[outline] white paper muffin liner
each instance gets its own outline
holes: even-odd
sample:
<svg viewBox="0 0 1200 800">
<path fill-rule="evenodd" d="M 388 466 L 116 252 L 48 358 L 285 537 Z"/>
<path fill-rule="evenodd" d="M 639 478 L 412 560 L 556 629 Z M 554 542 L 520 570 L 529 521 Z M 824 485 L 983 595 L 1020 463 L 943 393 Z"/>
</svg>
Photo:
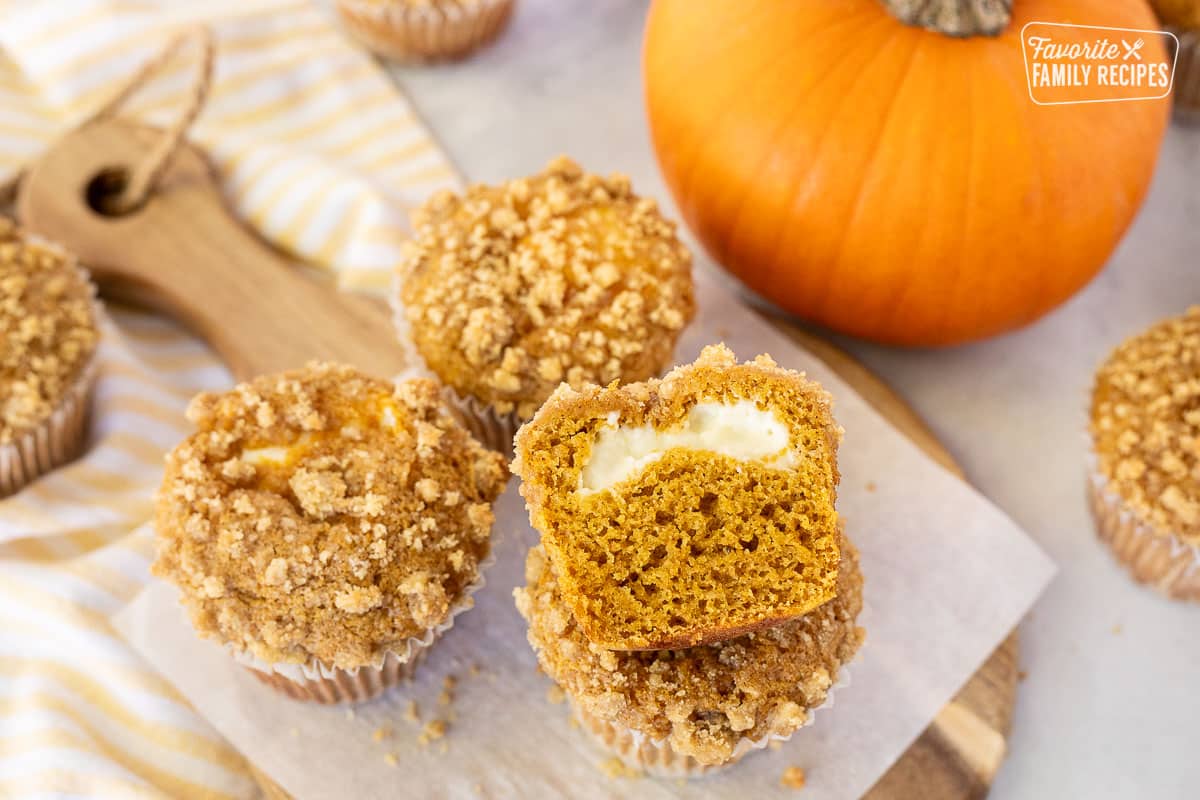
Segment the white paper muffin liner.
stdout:
<svg viewBox="0 0 1200 800">
<path fill-rule="evenodd" d="M 478 563 L 478 579 L 465 588 L 458 602 L 451 607 L 445 620 L 419 637 L 411 637 L 400 645 L 383 653 L 372 663 L 351 669 L 332 667 L 316 659 L 303 663 L 270 663 L 230 644 L 225 647 L 232 657 L 261 681 L 293 699 L 323 704 L 360 703 L 374 699 L 391 687 L 411 679 L 429 649 L 439 637 L 452 628 L 456 617 L 474 606 L 474 594 L 486 584 L 485 572 L 496 560 L 496 537 L 493 529 L 488 556 Z"/>
<path fill-rule="evenodd" d="M 365 46 L 380 57 L 404 62 L 449 59 L 465 56 L 496 37 L 510 19 L 515 0 L 461 0 L 457 2 L 413 3 L 406 0 L 338 0 L 337 7 L 346 29 Z"/>
<path fill-rule="evenodd" d="M 61 400 L 59 405 L 45 420 L 22 433 L 11 442 L 0 445 L 0 498 L 14 494 L 38 478 L 75 459 L 85 444 L 90 414 L 92 393 L 99 373 L 98 343 L 89 359 Z M 102 308 L 89 275 L 71 254 L 53 243 L 22 231 L 22 236 L 28 241 L 59 252 L 70 259 L 90 292 L 93 311 L 93 323 L 99 336 Z"/>
<path fill-rule="evenodd" d="M 1134 579 L 1173 599 L 1200 602 L 1200 547 L 1187 544 L 1170 535 L 1164 535 L 1127 508 L 1118 494 L 1109 487 L 1108 482 L 1093 463 L 1088 482 L 1089 501 L 1100 540 L 1106 543 L 1118 561 L 1123 564 Z"/>
<path fill-rule="evenodd" d="M 438 376 L 430 369 L 413 342 L 411 326 L 403 303 L 400 298 L 400 279 L 398 274 L 393 281 L 389 298 L 396 336 L 404 354 L 407 367 L 397 378 L 402 379 L 416 377 L 432 379 L 441 386 L 443 399 L 468 431 L 486 447 L 500 453 L 510 461 L 513 456 L 513 441 L 517 431 L 523 423 L 515 412 L 501 413 L 491 406 L 474 397 L 461 395 L 453 388 L 442 383 Z"/>
</svg>

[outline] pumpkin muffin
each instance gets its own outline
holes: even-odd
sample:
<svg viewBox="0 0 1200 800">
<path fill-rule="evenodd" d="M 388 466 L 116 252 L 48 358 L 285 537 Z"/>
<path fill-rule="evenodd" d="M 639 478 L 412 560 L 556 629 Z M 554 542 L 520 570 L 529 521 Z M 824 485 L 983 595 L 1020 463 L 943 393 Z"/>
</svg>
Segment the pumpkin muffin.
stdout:
<svg viewBox="0 0 1200 800">
<path fill-rule="evenodd" d="M 460 612 L 470 607 L 491 551 L 492 503 L 504 488 L 507 474 L 501 457 L 478 444 L 444 407 L 435 383 L 419 378 L 395 385 L 334 364 L 313 364 L 304 369 L 256 379 L 223 394 L 199 394 L 188 410 L 198 431 L 170 453 L 157 505 L 158 558 L 151 571 L 175 583 L 198 633 L 221 642 L 260 679 L 295 698 L 321 702 L 364 701 L 411 674 L 417 660 Z"/>
<path fill-rule="evenodd" d="M 74 458 L 84 444 L 90 396 L 96 374 L 95 354 L 99 338 L 94 287 L 73 256 L 62 250 L 23 234 L 10 219 L 0 217 L 0 396 L 0 497 L 10 495 L 35 479 Z"/>
<path fill-rule="evenodd" d="M 739 365 L 728 347 L 708 346 L 694 364 L 676 368 L 662 379 L 623 386 L 560 388 L 518 434 L 513 471 L 522 479 L 521 492 L 560 582 L 562 595 L 581 629 L 599 646 L 617 650 L 676 648 L 718 641 L 799 617 L 834 598 L 839 566 L 836 451 L 842 434 L 832 418 L 830 395 L 802 375 L 778 367 L 767 355 Z"/>
<path fill-rule="evenodd" d="M 487 441 L 506 452 L 519 422 L 529 418 L 558 385 L 640 381 L 658 374 L 669 365 L 677 338 L 695 312 L 690 253 L 676 235 L 675 225 L 662 217 L 654 201 L 635 196 L 626 177 L 591 175 L 563 157 L 535 176 L 495 186 L 472 185 L 464 194 L 438 193 L 413 215 L 415 232 L 399 270 L 397 322 L 402 340 L 410 341 L 425 364 L 461 398 L 469 415 L 493 433 Z"/>
<path fill-rule="evenodd" d="M 810 721 L 814 710 L 824 704 L 844 665 L 852 660 L 865 635 L 855 621 L 862 607 L 862 581 L 856 549 L 844 537 L 839 545 L 843 555 L 834 599 L 800 618 L 716 644 L 682 649 L 633 652 L 611 651 L 591 641 L 573 615 L 552 564 L 539 546 L 528 553 L 525 586 L 514 591 L 518 609 L 529 623 L 528 637 L 543 671 L 563 689 L 583 727 L 630 768 L 658 775 L 690 776 L 731 765 L 747 753 L 787 737 Z"/>
<path fill-rule="evenodd" d="M 336 6 L 346 28 L 360 43 L 379 56 L 403 62 L 451 59 L 465 56 L 498 36 L 511 17 L 514 0 L 338 0 Z"/>
<path fill-rule="evenodd" d="M 1189 309 L 1183 316 L 1166 320 L 1121 344 L 1109 357 L 1096 376 L 1091 405 L 1090 430 L 1095 461 L 1088 489 L 1100 536 L 1136 579 L 1173 598 L 1200 602 L 1200 306 Z"/>
</svg>

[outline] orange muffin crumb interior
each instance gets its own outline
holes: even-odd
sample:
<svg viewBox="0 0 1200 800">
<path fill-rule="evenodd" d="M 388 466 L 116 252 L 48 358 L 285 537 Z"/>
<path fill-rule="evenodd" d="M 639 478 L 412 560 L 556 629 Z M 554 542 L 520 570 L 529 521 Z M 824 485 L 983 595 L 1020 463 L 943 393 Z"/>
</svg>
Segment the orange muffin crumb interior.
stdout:
<svg viewBox="0 0 1200 800">
<path fill-rule="evenodd" d="M 838 428 L 832 420 L 829 395 L 814 383 L 764 357 L 739 365 L 727 347 L 708 347 L 695 364 L 675 369 L 663 379 L 619 387 L 560 388 L 518 434 L 513 471 L 522 478 L 521 490 L 576 620 L 594 643 L 613 649 L 651 649 L 689 646 L 727 638 L 800 616 L 833 598 L 839 563 L 836 504 Z M 789 451 L 798 454 L 797 462 L 786 470 L 713 452 L 676 447 L 604 492 L 580 492 L 582 473 L 605 426 L 676 429 L 691 409 L 703 401 L 729 404 L 741 399 L 773 412 L 786 426 Z"/>
</svg>

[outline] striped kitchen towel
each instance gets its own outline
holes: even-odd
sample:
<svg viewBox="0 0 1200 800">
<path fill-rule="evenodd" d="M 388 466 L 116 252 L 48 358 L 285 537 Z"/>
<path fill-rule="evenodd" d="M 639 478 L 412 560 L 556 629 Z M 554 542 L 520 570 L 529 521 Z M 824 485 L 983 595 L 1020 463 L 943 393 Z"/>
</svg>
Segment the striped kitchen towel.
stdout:
<svg viewBox="0 0 1200 800">
<path fill-rule="evenodd" d="M 34 157 L 49 141 L 97 108 L 118 85 L 165 45 L 172 31 L 201 22 L 211 27 L 217 46 L 215 74 L 208 103 L 189 134 L 212 156 L 232 206 L 268 240 L 307 262 L 332 272 L 342 287 L 382 291 L 386 287 L 407 228 L 407 211 L 434 191 L 458 183 L 449 162 L 377 63 L 354 45 L 338 27 L 330 9 L 311 0 L 56 0 L 52 3 L 0 0 L 0 180 Z M 168 124 L 185 100 L 195 69 L 182 58 L 134 98 L 126 113 L 153 123 Z"/>
<path fill-rule="evenodd" d="M 122 641 L 107 620 L 147 582 L 153 536 L 147 524 L 165 453 L 188 433 L 182 410 L 195 391 L 228 386 L 232 380 L 209 351 L 170 322 L 123 310 L 105 317 L 90 445 L 84 456 L 0 503 L 0 797 L 249 798 L 258 794 L 240 756 Z M 457 180 L 448 162 L 380 68 L 342 35 L 324 7 L 294 0 L 56 0 L 52 3 L 0 0 L 0 180 L 20 169 L 58 135 L 101 103 L 111 89 L 163 46 L 175 28 L 200 22 L 210 25 L 218 46 L 213 92 L 191 135 L 210 152 L 233 207 L 267 239 L 332 275 L 345 287 L 376 289 L 386 286 L 405 233 L 407 208 Z M 136 97 L 131 111 L 149 122 L 166 123 L 183 100 L 192 73 L 183 61 Z"/>
</svg>

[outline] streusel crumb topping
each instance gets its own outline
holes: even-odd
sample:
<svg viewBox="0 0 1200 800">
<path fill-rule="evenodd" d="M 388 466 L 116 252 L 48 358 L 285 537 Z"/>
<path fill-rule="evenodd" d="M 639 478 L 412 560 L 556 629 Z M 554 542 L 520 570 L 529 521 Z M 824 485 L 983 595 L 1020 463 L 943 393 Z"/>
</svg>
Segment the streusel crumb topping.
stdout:
<svg viewBox="0 0 1200 800">
<path fill-rule="evenodd" d="M 690 254 L 652 200 L 635 196 L 625 176 L 602 177 L 587 173 L 569 159 L 559 158 L 537 175 L 496 186 L 473 185 L 461 196 L 446 191 L 435 196 L 414 214 L 415 238 L 409 243 L 401 268 L 401 295 L 416 347 L 427 364 L 444 382 L 497 408 L 528 418 L 561 381 L 574 385 L 643 380 L 660 372 L 669 362 L 678 334 L 695 313 Z"/>
<path fill-rule="evenodd" d="M 1118 347 L 1097 373 L 1092 403 L 1091 428 L 1099 471 L 1129 508 L 1164 535 L 1173 535 L 1192 544 L 1200 544 L 1200 305 L 1180 316 L 1159 323 Z"/>
<path fill-rule="evenodd" d="M 836 598 L 799 619 L 717 644 L 678 650 L 638 651 L 610 651 L 592 643 L 581 630 L 564 601 L 553 569 L 540 546 L 530 550 L 526 565 L 526 587 L 514 591 L 518 609 L 529 622 L 528 636 L 543 669 L 585 712 L 641 732 L 655 740 L 667 740 L 675 751 L 712 766 L 729 760 L 740 738 L 761 739 L 770 735 L 786 736 L 805 724 L 812 709 L 823 704 L 840 668 L 852 659 L 866 634 L 855 622 L 862 605 L 862 580 L 856 549 L 843 537 L 841 544 L 843 559 Z"/>
<path fill-rule="evenodd" d="M 447 411 L 432 380 L 413 380 L 394 385 L 336 364 L 313 364 L 305 369 L 257 379 L 222 394 L 200 394 L 189 407 L 189 418 L 199 430 L 168 455 L 166 473 L 157 504 L 158 556 L 152 571 L 177 583 L 197 631 L 272 663 L 317 661 L 347 670 L 376 662 L 390 649 L 442 623 L 478 577 L 478 563 L 489 554 L 493 502 L 505 485 L 507 473 L 502 457 L 482 447 Z"/>
<path fill-rule="evenodd" d="M 4 335 L 0 348 L 0 444 L 8 443 L 24 432 L 44 422 L 56 410 L 92 358 L 99 337 L 94 312 L 94 292 L 74 258 L 59 249 L 30 240 L 9 219 L 0 217 L 0 331 Z"/>
</svg>

